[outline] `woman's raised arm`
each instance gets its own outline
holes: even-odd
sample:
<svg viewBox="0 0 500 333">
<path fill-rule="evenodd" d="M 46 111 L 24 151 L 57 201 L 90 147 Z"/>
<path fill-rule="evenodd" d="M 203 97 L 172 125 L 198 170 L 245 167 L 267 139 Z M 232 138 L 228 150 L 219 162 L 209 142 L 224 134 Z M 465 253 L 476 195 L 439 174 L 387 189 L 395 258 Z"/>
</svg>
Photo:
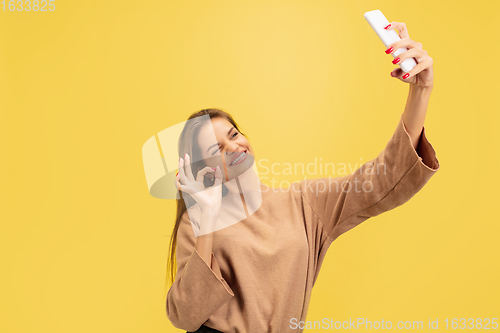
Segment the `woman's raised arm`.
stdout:
<svg viewBox="0 0 500 333">
<path fill-rule="evenodd" d="M 307 216 L 306 221 L 323 234 L 323 242 L 329 241 L 333 242 L 337 237 L 369 218 L 398 207 L 406 202 L 418 192 L 440 168 L 434 149 L 427 139 L 424 127 L 417 143 L 417 150 L 412 144 L 410 136 L 403 124 L 403 120 L 401 115 L 397 128 L 384 149 L 377 157 L 365 163 L 350 175 L 333 178 L 322 178 L 303 180 L 293 185 L 299 186 L 305 205 L 310 206 L 314 214 Z"/>
</svg>

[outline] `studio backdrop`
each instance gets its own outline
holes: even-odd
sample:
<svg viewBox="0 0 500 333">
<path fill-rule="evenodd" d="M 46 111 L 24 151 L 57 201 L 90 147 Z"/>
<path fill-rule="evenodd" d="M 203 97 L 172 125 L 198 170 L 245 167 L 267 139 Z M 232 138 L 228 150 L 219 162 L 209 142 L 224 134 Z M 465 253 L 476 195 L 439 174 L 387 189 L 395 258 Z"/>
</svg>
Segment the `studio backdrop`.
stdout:
<svg viewBox="0 0 500 333">
<path fill-rule="evenodd" d="M 399 67 L 363 16 L 366 11 L 380 10 L 390 22 L 404 22 L 410 35 L 433 59 L 434 83 L 425 118 L 425 133 L 439 160 L 439 171 L 406 204 L 371 218 L 338 237 L 329 248 L 313 289 L 305 323 L 368 321 L 414 330 L 448 331 L 461 328 L 472 332 L 487 327 L 496 332 L 494 318 L 500 317 L 499 265 L 498 168 L 499 83 L 497 29 L 500 6 L 496 1 L 440 1 L 398 2 L 382 0 L 313 1 L 5 1 L 0 6 L 0 136 L 2 156 L 0 166 L 0 332 L 100 333 L 183 332 L 168 320 L 165 306 L 168 248 L 176 217 L 175 186 L 167 197 L 155 196 L 150 187 L 162 174 L 148 180 L 143 148 L 147 142 L 159 144 L 159 133 L 183 123 L 192 113 L 208 108 L 221 108 L 232 115 L 255 149 L 255 170 L 264 184 L 276 188 L 289 188 L 294 182 L 324 177 L 343 177 L 379 155 L 395 132 L 408 99 L 409 84 L 389 74 Z M 156 166 L 175 180 L 176 159 L 173 164 Z M 324 331 L 317 325 L 303 328 L 307 333 Z"/>
</svg>

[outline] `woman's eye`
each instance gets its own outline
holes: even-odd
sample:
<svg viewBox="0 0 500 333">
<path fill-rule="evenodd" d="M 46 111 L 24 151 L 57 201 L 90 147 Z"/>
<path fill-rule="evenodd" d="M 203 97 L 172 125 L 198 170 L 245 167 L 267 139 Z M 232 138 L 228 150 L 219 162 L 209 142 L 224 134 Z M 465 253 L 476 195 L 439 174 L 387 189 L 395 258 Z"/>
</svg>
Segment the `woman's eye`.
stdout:
<svg viewBox="0 0 500 333">
<path fill-rule="evenodd" d="M 236 132 L 230 137 L 232 138 L 236 137 L 239 133 L 240 132 Z M 222 148 L 218 147 L 212 154 L 213 155 Z"/>
</svg>

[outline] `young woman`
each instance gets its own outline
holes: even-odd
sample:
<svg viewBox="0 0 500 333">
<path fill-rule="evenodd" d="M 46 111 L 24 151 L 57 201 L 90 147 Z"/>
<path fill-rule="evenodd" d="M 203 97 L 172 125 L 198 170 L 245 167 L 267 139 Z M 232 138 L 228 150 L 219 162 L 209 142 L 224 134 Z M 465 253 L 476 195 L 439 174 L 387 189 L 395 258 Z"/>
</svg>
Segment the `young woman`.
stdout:
<svg viewBox="0 0 500 333">
<path fill-rule="evenodd" d="M 175 327 L 191 332 L 302 332 L 300 322 L 305 320 L 312 289 L 329 246 L 337 237 L 368 219 L 402 205 L 417 193 L 440 168 L 435 151 L 427 139 L 423 124 L 433 82 L 432 60 L 420 44 L 410 39 L 404 23 L 392 22 L 388 29 L 398 29 L 401 40 L 393 44 L 386 53 L 405 47 L 409 50 L 399 56 L 401 61 L 414 56 L 419 64 L 406 77 L 398 67 L 391 75 L 411 85 L 406 107 L 393 134 L 384 150 L 374 159 L 366 163 L 350 175 L 334 178 L 320 178 L 296 182 L 286 191 L 276 191 L 260 182 L 252 170 L 255 154 L 249 141 L 229 114 L 219 109 L 207 109 L 191 115 L 179 139 L 179 171 L 175 184 L 181 195 L 177 202 L 177 216 L 170 244 L 170 258 L 168 266 L 172 283 L 166 298 L 167 316 Z M 177 262 L 177 273 L 174 280 L 174 262 Z"/>
</svg>

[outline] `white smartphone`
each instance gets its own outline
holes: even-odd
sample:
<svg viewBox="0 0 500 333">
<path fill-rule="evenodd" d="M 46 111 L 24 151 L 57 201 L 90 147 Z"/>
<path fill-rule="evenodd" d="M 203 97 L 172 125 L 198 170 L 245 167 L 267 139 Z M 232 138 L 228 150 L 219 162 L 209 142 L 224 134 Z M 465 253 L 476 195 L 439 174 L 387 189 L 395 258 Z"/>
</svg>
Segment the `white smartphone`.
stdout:
<svg viewBox="0 0 500 333">
<path fill-rule="evenodd" d="M 401 39 L 398 34 L 395 30 L 388 30 L 384 29 L 390 22 L 386 18 L 380 10 L 372 10 L 374 11 L 369 11 L 364 14 L 364 17 L 369 24 L 386 47 Z M 412 57 L 407 59 L 398 65 L 404 72 L 408 72 L 416 66 L 417 64 L 416 60 Z M 395 58 L 400 54 L 409 50 L 405 46 L 394 51 L 391 55 Z"/>
</svg>

